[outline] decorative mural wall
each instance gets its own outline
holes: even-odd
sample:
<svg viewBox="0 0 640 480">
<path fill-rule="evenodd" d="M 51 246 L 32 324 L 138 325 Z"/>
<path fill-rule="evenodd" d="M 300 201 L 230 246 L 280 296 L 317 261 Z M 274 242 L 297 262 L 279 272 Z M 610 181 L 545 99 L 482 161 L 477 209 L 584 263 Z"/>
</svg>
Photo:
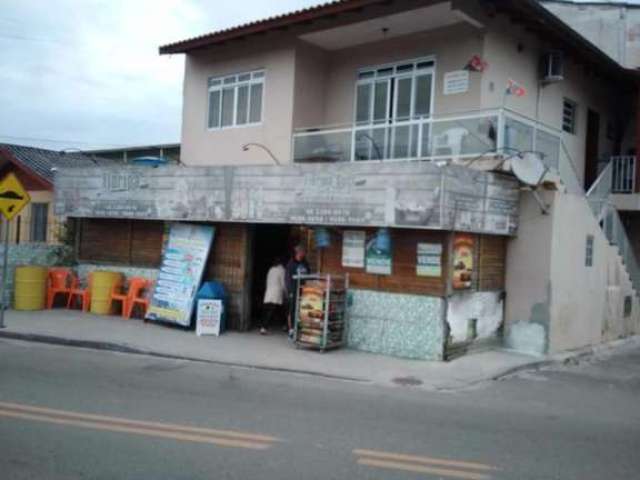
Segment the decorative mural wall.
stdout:
<svg viewBox="0 0 640 480">
<path fill-rule="evenodd" d="M 182 220 L 220 222 L 278 223 L 315 225 L 387 226 L 467 231 L 513 236 L 517 231 L 519 191 L 518 183 L 513 177 L 498 173 L 478 171 L 455 165 L 442 167 L 428 162 L 403 162 L 381 163 L 358 163 L 278 166 L 212 167 L 201 168 L 172 166 L 154 168 L 129 166 L 61 169 L 55 176 L 55 210 L 57 215 L 76 217 Z"/>
<path fill-rule="evenodd" d="M 437 297 L 399 294 L 355 289 L 349 289 L 349 307 L 347 344 L 350 348 L 399 357 L 427 360 L 442 360 L 444 351 L 443 300 Z"/>
</svg>

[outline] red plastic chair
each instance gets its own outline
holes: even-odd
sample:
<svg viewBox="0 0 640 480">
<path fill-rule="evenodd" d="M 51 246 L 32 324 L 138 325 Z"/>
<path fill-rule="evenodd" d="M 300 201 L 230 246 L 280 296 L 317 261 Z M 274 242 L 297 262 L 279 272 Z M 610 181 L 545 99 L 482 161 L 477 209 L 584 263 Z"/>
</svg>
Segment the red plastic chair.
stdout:
<svg viewBox="0 0 640 480">
<path fill-rule="evenodd" d="M 136 306 L 140 306 L 142 309 L 142 314 L 143 318 L 144 318 L 149 307 L 150 300 L 149 299 L 150 294 L 153 284 L 151 280 L 140 278 L 145 282 L 139 290 L 133 294 L 130 300 L 128 300 L 126 316 L 127 319 L 130 319 L 134 310 Z"/>
<path fill-rule="evenodd" d="M 88 312 L 90 308 L 91 298 L 91 293 L 93 278 L 92 271 L 88 275 L 87 284 L 83 289 L 81 287 L 77 278 L 76 278 L 73 286 L 72 286 L 67 304 L 67 308 L 73 308 L 73 299 L 80 299 L 81 303 L 81 307 L 83 312 Z"/>
<path fill-rule="evenodd" d="M 47 286 L 47 308 L 52 309 L 56 296 L 61 294 L 65 296 L 65 300 L 68 304 L 68 297 L 76 281 L 75 276 L 71 270 L 67 268 L 53 268 L 48 271 Z"/>
<path fill-rule="evenodd" d="M 141 293 L 147 286 L 148 280 L 141 277 L 131 277 L 128 282 L 128 287 L 126 293 L 121 291 L 122 290 L 121 285 L 114 285 L 111 293 L 109 307 L 110 311 L 113 311 L 114 302 L 121 302 L 121 313 L 122 317 L 128 319 L 132 310 L 135 299 L 140 297 Z"/>
</svg>

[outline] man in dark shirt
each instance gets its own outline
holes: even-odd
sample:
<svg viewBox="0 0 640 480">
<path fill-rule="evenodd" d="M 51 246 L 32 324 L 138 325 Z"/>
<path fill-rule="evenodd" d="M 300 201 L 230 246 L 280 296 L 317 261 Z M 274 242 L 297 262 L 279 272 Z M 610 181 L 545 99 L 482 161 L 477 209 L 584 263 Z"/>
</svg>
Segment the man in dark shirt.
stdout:
<svg viewBox="0 0 640 480">
<path fill-rule="evenodd" d="M 306 249 L 301 245 L 297 245 L 294 249 L 293 257 L 291 258 L 286 267 L 286 274 L 285 278 L 289 302 L 289 313 L 288 320 L 289 336 L 293 336 L 293 323 L 295 320 L 297 294 L 296 290 L 297 284 L 296 276 L 310 273 L 310 268 L 308 263 L 306 260 Z"/>
</svg>

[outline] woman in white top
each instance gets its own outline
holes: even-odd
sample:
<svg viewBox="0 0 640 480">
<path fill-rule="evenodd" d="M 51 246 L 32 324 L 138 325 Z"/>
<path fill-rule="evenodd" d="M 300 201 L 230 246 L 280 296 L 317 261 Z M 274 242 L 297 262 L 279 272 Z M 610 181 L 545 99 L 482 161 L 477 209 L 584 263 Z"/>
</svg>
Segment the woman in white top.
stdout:
<svg viewBox="0 0 640 480">
<path fill-rule="evenodd" d="M 266 281 L 266 287 L 263 302 L 263 312 L 260 330 L 260 334 L 266 334 L 269 326 L 274 316 L 282 317 L 282 309 L 284 301 L 286 297 L 285 274 L 285 270 L 279 258 L 275 258 L 267 274 Z"/>
</svg>

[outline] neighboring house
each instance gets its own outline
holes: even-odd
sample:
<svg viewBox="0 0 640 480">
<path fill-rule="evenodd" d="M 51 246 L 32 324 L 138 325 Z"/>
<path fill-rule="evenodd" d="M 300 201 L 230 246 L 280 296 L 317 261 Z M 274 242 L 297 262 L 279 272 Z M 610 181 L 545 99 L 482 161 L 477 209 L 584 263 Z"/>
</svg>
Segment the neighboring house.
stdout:
<svg viewBox="0 0 640 480">
<path fill-rule="evenodd" d="M 62 152 L 13 144 L 0 143 L 0 178 L 11 172 L 15 174 L 28 192 L 32 201 L 15 217 L 10 226 L 10 242 L 17 244 L 35 242 L 54 244 L 59 243 L 60 223 L 54 214 L 53 205 L 54 194 L 53 181 L 56 169 L 61 167 L 80 166 L 88 167 L 96 165 L 88 156 L 78 152 Z"/>
<path fill-rule="evenodd" d="M 468 348 L 504 341 L 512 348 L 541 353 L 577 348 L 640 332 L 640 272 L 616 210 L 611 208 L 601 169 L 609 158 L 635 148 L 640 139 L 633 133 L 638 95 L 636 74 L 624 68 L 534 0 L 342 0 L 161 46 L 160 54 L 186 54 L 180 167 L 97 169 L 93 172 L 64 171 L 56 179 L 56 212 L 80 221 L 79 258 L 86 264 L 104 263 L 129 268 L 158 267 L 166 221 L 198 221 L 216 225 L 216 237 L 205 278 L 221 280 L 231 292 L 231 328 L 248 330 L 255 320 L 266 262 L 296 241 L 310 245 L 314 270 L 351 276 L 348 344 L 354 348 L 413 358 L 440 358 Z M 536 188 L 517 181 L 517 177 L 542 181 Z"/>
<path fill-rule="evenodd" d="M 175 163 L 180 163 L 180 143 L 171 143 L 169 144 L 147 145 L 105 149 L 87 150 L 86 154 L 93 155 L 98 157 L 126 163 L 130 162 L 138 158 L 147 157 L 164 157 L 169 161 Z"/>
</svg>

